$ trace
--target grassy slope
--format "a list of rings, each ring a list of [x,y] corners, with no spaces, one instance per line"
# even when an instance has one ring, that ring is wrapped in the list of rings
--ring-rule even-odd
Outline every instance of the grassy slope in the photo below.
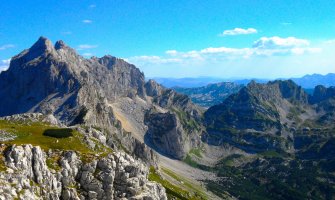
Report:
[[[194,186],[190,183],[188,182],[184,182],[185,180],[180,177],[179,177],[172,172],[166,169],[162,169],[164,173],[169,175],[172,178],[180,182],[184,183],[187,189],[187,190],[181,187],[171,183],[167,180],[161,177],[154,167],[150,167],[150,171],[148,179],[151,181],[154,181],[161,184],[166,190],[166,194],[167,192],[168,199],[187,200],[196,200],[207,199],[205,194],[201,192],[199,192],[199,189]]]
[[[84,153],[93,153],[82,141],[83,136],[79,133],[73,129],[72,132],[73,136],[60,138],[57,138],[44,135],[45,131],[52,129],[53,130],[59,130],[61,135],[64,130],[68,133],[68,129],[62,129],[57,127],[51,126],[47,124],[38,122],[33,122],[29,123],[25,122],[10,121],[0,120],[0,129],[13,134],[17,136],[13,141],[3,142],[10,145],[17,144],[15,145],[31,144],[35,146],[39,146],[45,150],[51,149],[68,150],[72,150]]]
[[[50,150],[48,149],[56,150],[52,156],[47,158],[46,162],[48,167],[56,170],[60,169],[58,162],[61,152],[65,150],[72,150],[77,152],[81,158],[81,160],[85,163],[91,162],[94,159],[101,158],[106,156],[111,153],[113,153],[111,149],[104,146],[98,141],[94,138],[90,139],[96,144],[94,149],[90,149],[83,140],[84,136],[74,129],[64,128],[55,127],[45,123],[37,122],[28,122],[12,121],[0,120],[0,129],[17,136],[14,140],[2,142],[7,147],[13,145],[19,145],[30,144],[34,146],[39,146],[45,151]],[[7,169],[3,161],[3,156],[1,153],[0,158],[0,171],[4,171]],[[0,151],[3,152],[4,148]],[[50,135],[50,130],[52,134]]]

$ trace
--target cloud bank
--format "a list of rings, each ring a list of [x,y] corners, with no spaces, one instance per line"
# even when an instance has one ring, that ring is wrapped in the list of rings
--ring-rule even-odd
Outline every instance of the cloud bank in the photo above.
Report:
[[[258,32],[255,28],[249,28],[245,29],[241,28],[235,28],[231,30],[227,30],[223,31],[224,32],[218,35],[221,36],[229,36],[240,35],[255,34]]]
[[[272,37],[263,37],[253,42],[252,47],[241,48],[219,47],[208,47],[203,49],[197,50],[193,50],[185,52],[181,52],[176,50],[166,50],[164,56],[149,55],[135,56],[126,59],[130,62],[141,65],[152,64],[169,64],[173,63],[184,64],[186,65],[199,62],[207,63],[222,61],[232,60],[249,59],[259,57],[282,56],[296,56],[306,54],[311,54],[318,53],[322,51],[322,49],[317,47],[311,47],[309,41],[304,39],[300,39],[293,37],[282,38],[277,36]]]

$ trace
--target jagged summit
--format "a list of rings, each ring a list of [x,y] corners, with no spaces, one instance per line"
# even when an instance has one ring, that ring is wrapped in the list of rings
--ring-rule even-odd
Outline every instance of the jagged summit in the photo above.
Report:
[[[326,88],[322,86],[317,86],[313,96],[309,96],[303,89],[291,80],[284,81],[278,80],[263,84],[252,82],[242,89],[237,93],[230,96],[222,103],[208,109],[205,114],[205,121],[210,137],[216,135],[216,140],[207,139],[211,142],[218,142],[217,137],[236,137],[233,135],[240,134],[252,146],[248,151],[257,151],[267,149],[281,149],[290,150],[291,147],[287,147],[279,138],[292,138],[296,130],[303,130],[308,129],[310,125],[327,127],[332,125],[332,123],[335,119],[334,111],[335,93],[333,88]],[[265,138],[269,140],[276,138],[273,146],[261,144]],[[241,140],[233,144],[240,145]],[[259,137],[261,134],[263,138]]]
[[[32,50],[45,49],[51,48],[53,47],[52,43],[48,38],[41,36],[33,45],[30,49]]]
[[[79,55],[62,41],[56,41],[55,47],[46,37],[40,37],[30,48],[13,57],[8,70],[0,75],[0,84],[1,88],[0,93],[1,99],[0,116],[28,112],[33,112],[52,113],[69,123],[79,114],[84,104],[96,104],[104,97],[110,102],[122,96],[132,96],[137,95],[144,96],[144,76],[142,72],[134,66],[120,59],[110,56],[106,56],[96,59],[85,59]],[[96,96],[95,100],[91,99]],[[64,108],[60,109],[63,105]]]
[[[83,124],[109,128],[111,130],[119,125],[118,118],[122,120],[118,111],[130,106],[122,104],[129,102],[133,110],[125,110],[122,116],[128,114],[128,121],[139,121],[140,131],[132,127],[131,131],[140,133],[137,139],[142,140],[147,130],[144,126],[144,115],[147,111],[152,110],[151,114],[156,116],[155,108],[159,113],[170,111],[174,113],[163,117],[180,118],[174,123],[175,129],[165,131],[168,136],[175,137],[176,142],[158,141],[164,144],[158,147],[164,151],[175,146],[185,151],[171,153],[173,157],[183,158],[192,145],[184,145],[194,137],[198,137],[199,127],[197,123],[200,119],[201,110],[191,102],[187,96],[178,94],[172,90],[168,90],[151,81],[147,84],[143,73],[135,66],[119,58],[107,55],[100,58],[94,57],[87,59],[79,55],[62,41],[57,41],[54,47],[49,39],[42,37],[30,48],[13,57],[8,70],[0,74],[0,116],[4,116],[23,113],[38,112],[44,114],[52,114],[60,121],[67,125]],[[150,122],[154,117],[149,116],[146,123],[153,124],[150,130],[155,130],[156,124]],[[197,127],[196,131],[191,129],[191,125]],[[178,117],[179,113],[184,113]],[[190,125],[189,120],[193,120]]]
[[[54,48],[55,46],[56,51],[57,50],[68,46],[63,42],[65,41],[60,40],[56,42]]]
[[[283,98],[287,99],[291,101],[300,101],[303,103],[307,103],[308,101],[308,94],[303,90],[301,86],[299,86],[294,82],[291,80],[274,80],[276,81],[271,81],[266,84],[264,84],[256,83],[255,81],[251,81],[247,86],[248,91],[252,93],[254,95],[264,99],[267,100],[271,98]]]
[[[13,57],[12,60],[16,60],[20,58],[23,62],[27,62],[31,61],[40,56],[44,56],[54,51],[54,47],[51,41],[48,39],[44,37],[40,37],[30,48],[25,50],[16,56]]]

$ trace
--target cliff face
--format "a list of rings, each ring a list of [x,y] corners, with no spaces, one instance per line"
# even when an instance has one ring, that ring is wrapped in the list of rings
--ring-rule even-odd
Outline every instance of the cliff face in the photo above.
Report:
[[[102,158],[84,162],[80,158],[74,151],[59,152],[50,150],[46,153],[37,146],[27,145],[19,146],[13,145],[5,150],[5,172],[0,172],[0,179],[2,184],[0,186],[0,199],[13,199],[17,198],[26,200],[45,199],[118,199],[126,198],[129,199],[158,199],[162,200],[166,199],[165,190],[162,186],[147,180],[148,171],[147,167],[140,162],[123,153],[115,153]],[[53,161],[46,159],[57,155],[57,160]],[[53,164],[59,167],[57,169],[49,168]]]
[[[62,41],[57,41],[54,46],[48,39],[41,37],[33,46],[12,58],[9,69],[0,74],[0,116],[4,116],[21,113],[36,112],[55,116],[60,122],[66,125],[84,124],[88,126],[97,126],[108,130],[107,139],[113,137],[120,143],[132,153],[147,160],[151,159],[152,153],[143,143],[145,134],[148,129],[145,124],[144,115],[147,111],[156,108],[161,111],[172,111],[181,122],[181,130],[185,130],[199,138],[200,132],[191,130],[187,122],[194,118],[199,121],[202,111],[190,101],[188,97],[166,89],[153,81],[145,82],[144,74],[139,69],[123,60],[110,56],[106,56],[99,58],[84,59]],[[189,140],[181,140],[180,147],[183,151],[183,157],[189,149]],[[184,131],[177,131],[173,134],[185,134]],[[134,108],[130,110],[128,103]],[[172,144],[165,145],[168,149]],[[169,141],[162,140],[163,144]],[[187,114],[181,116],[181,112]]]
[[[217,145],[226,141],[238,147],[251,152],[263,151],[269,149],[274,149],[292,152],[294,149],[294,140],[300,131],[309,130],[314,127],[324,126],[324,128],[332,127],[330,121],[334,119],[333,108],[334,95],[331,88],[327,89],[321,86],[316,87],[315,92],[313,96],[308,96],[300,86],[289,80],[290,81],[276,81],[265,84],[259,84],[252,82],[246,87],[241,89],[239,93],[231,95],[221,104],[211,107],[205,114],[205,122],[209,133],[203,138],[210,143]]]
[[[144,96],[144,75],[134,66],[112,56],[105,56],[101,58],[85,59],[77,54],[74,50],[66,46],[62,41],[58,41],[54,47],[48,39],[41,37],[31,48],[24,51],[12,58],[9,69],[1,74],[0,79],[0,85],[2,89],[0,90],[1,102],[0,115],[3,116],[20,113],[29,112],[40,112],[46,114],[53,114],[62,121],[67,124],[75,124],[83,121],[94,124],[111,124],[108,106],[106,106],[106,101],[113,101],[122,96],[133,96],[135,95]]]
[[[148,126],[148,130],[145,136],[148,145],[155,149],[159,152],[163,154],[174,158],[183,159],[192,148],[198,148],[201,143],[200,137],[204,129],[201,121],[203,111],[200,108],[193,104],[191,100],[185,95],[180,94],[170,89],[165,89],[150,79],[145,86],[147,93],[151,96],[153,104],[157,105],[146,112],[144,118],[144,123]]]

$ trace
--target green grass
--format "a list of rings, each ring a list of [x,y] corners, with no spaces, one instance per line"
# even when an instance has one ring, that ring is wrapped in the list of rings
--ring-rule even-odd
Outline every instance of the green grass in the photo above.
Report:
[[[194,155],[200,158],[202,158],[201,152],[202,152],[201,148],[194,148],[192,149],[191,149],[189,153]]]
[[[2,153],[1,152],[0,159],[0,172],[6,171],[7,169],[6,165],[5,164],[4,159],[5,159]]]
[[[83,135],[77,131],[73,129],[67,128],[60,128],[48,125],[44,123],[38,122],[26,122],[12,121],[0,120],[0,130],[4,130],[17,136],[14,140],[10,141],[2,142],[8,147],[15,144],[18,145],[30,144],[34,146],[39,146],[45,151],[50,149],[64,151],[69,150],[76,151],[79,155],[81,159],[84,163],[88,163],[95,159],[99,159],[107,156],[113,152],[110,148],[103,146],[99,141],[92,137],[93,142],[96,144],[94,149],[90,149],[83,140]],[[56,154],[51,156],[46,159],[46,163],[49,168],[57,171],[61,169],[58,163],[61,154]],[[3,159],[3,154],[0,154],[0,171],[5,171],[6,169]]]
[[[184,178],[183,177],[176,174],[172,171],[168,169],[164,168],[162,168],[162,171],[169,176],[178,181],[183,183],[183,184],[186,188],[194,193],[193,199],[207,199],[207,195],[203,192],[203,188],[202,188],[199,186],[195,185],[188,180]]]
[[[230,166],[234,166],[234,161],[239,159],[243,159],[245,157],[242,155],[237,154],[233,154],[228,156],[227,157],[222,159],[218,164],[219,165]]]
[[[152,181],[159,183],[166,189],[166,194],[167,192],[168,199],[187,200],[193,200],[202,199],[202,198],[196,195],[193,195],[189,192],[177,186],[162,178],[157,172],[154,167],[151,166],[150,168],[150,172],[148,178],[151,182]]]
[[[46,162],[47,166],[51,169],[55,169],[53,170],[59,171],[61,168],[59,164],[60,155],[55,155],[51,156],[46,159]]]
[[[184,162],[192,167],[207,171],[211,171],[211,167],[209,167],[205,165],[200,164],[193,160],[191,156],[188,153],[186,157],[183,161],[184,161]]]
[[[185,128],[189,131],[196,130],[198,131],[201,130],[201,125],[192,118],[190,118],[186,112],[180,109],[174,108],[172,108],[173,112],[176,113],[180,121],[184,127]]]
[[[258,154],[261,155],[267,158],[281,158],[284,156],[278,152],[274,150],[269,150],[271,151],[265,151]]]
[[[93,153],[82,141],[83,137],[80,133],[75,130],[55,127],[43,123],[37,122],[23,122],[0,120],[0,129],[13,134],[17,136],[14,140],[5,142],[3,143],[10,145],[17,144],[15,145],[31,144],[35,146],[40,146],[44,150],[54,149],[65,150],[72,150],[84,153]],[[53,135],[53,137],[46,136],[48,135]],[[59,136],[63,136],[59,138],[55,138]],[[69,137],[62,137],[66,135]],[[71,136],[68,135],[71,134]]]

